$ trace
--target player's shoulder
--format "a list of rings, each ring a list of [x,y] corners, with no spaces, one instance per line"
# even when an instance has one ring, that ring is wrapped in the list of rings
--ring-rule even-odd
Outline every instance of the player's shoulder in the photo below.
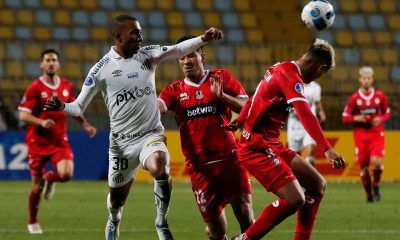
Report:
[[[379,96],[385,96],[385,93],[382,91],[378,89],[375,89],[375,94]]]
[[[178,80],[173,82],[167,85],[164,89],[168,89],[173,91],[181,89],[183,89],[185,84],[184,81],[184,79],[180,79]]]
[[[103,71],[110,62],[112,58],[110,52],[105,55],[90,69],[89,74],[91,77],[95,77],[96,76],[102,71]]]
[[[70,86],[71,85],[72,87],[72,82],[66,78],[59,76],[60,82],[62,85],[66,85]]]

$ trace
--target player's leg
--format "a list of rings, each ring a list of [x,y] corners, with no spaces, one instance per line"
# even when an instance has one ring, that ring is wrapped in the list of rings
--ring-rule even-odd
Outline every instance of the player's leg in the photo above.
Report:
[[[171,200],[172,183],[171,178],[169,174],[169,157],[167,152],[157,151],[150,154],[146,159],[144,165],[144,169],[148,171],[153,176],[154,180],[154,189],[156,208],[156,213],[157,213],[155,221],[156,229],[160,239],[172,239],[172,235],[171,235],[167,221],[167,215],[169,208],[170,198]]]
[[[131,180],[124,185],[117,187],[109,187],[109,193],[107,197],[107,207],[109,214],[108,220],[105,228],[106,240],[114,240],[118,239],[119,235],[119,226],[122,216],[123,207],[128,196],[130,191],[133,180]]]
[[[169,173],[170,169],[170,159],[168,151],[165,144],[165,136],[162,134],[154,134],[145,139],[144,147],[141,152],[139,158],[143,165],[143,169],[147,170],[151,174],[154,179],[154,189],[156,208],[156,214],[155,225],[160,240],[174,239],[173,238],[167,222],[167,215],[169,208],[170,198],[171,200],[172,183],[171,178]]]
[[[29,211],[28,228],[29,233],[34,234],[40,234],[43,232],[40,225],[38,221],[38,214],[44,182],[42,173],[46,162],[44,158],[38,157],[29,156],[28,159],[30,170],[31,177],[32,181],[31,188],[28,201],[30,206],[28,207]]]
[[[225,189],[229,189],[231,194],[228,200],[232,208],[236,218],[239,222],[242,233],[246,231],[249,227],[255,221],[254,216],[252,205],[252,198],[251,191],[252,193],[250,178],[248,171],[243,168],[236,159],[232,159],[233,164],[225,168],[227,173],[224,174],[223,178],[228,180],[226,184]]]
[[[73,166],[74,168],[73,159],[73,154],[71,148],[61,148],[52,156],[51,160],[52,164],[56,167],[57,171],[49,171],[45,173],[44,178],[45,181],[43,194],[45,199],[48,200],[52,199],[55,191],[55,182],[67,182],[72,178],[73,174]]]
[[[246,231],[255,220],[252,205],[252,195],[249,193],[237,193],[239,194],[234,194],[230,199],[229,201],[231,205],[236,218],[238,221],[240,225],[241,231],[242,233]]]
[[[314,224],[320,203],[323,197],[326,187],[326,182],[320,173],[308,162],[303,159],[297,155],[289,164],[297,178],[300,184],[305,190],[305,202],[302,208],[299,209],[297,216],[296,228],[295,233],[294,240],[306,240],[310,239],[311,234]]]
[[[222,210],[218,217],[215,218],[206,223],[206,226],[205,231],[207,235],[210,240],[225,240],[227,239],[226,235],[227,229],[227,221],[226,217],[225,212],[226,211]]]
[[[379,136],[377,136],[373,139],[370,141],[372,141],[371,148],[371,162],[373,173],[373,179],[372,183],[373,195],[374,200],[379,201],[380,201],[381,197],[380,189],[379,185],[381,177],[383,170],[384,145],[384,139],[383,134],[379,134]]]
[[[355,139],[355,141],[356,149],[355,147],[356,160],[360,167],[360,179],[367,197],[367,202],[369,203],[373,202],[372,185],[372,181],[371,179],[369,165],[370,167],[370,152],[369,145],[368,145],[363,141],[362,141]]]
[[[260,239],[285,219],[294,213],[304,205],[304,194],[300,185],[289,166],[284,161],[279,158],[276,158],[270,149],[265,152],[259,152],[243,151],[238,147],[238,156],[241,163],[267,190],[272,192],[280,198],[267,206],[256,219],[256,221],[239,237],[243,239]],[[291,151],[292,157],[295,153]]]

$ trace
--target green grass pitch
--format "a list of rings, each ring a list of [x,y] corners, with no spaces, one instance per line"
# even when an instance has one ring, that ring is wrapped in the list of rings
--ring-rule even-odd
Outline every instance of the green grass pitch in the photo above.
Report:
[[[55,197],[49,202],[42,200],[39,218],[45,234],[39,235],[29,235],[26,229],[27,213],[27,198],[30,186],[29,181],[0,181],[0,240],[34,240],[38,239],[53,240],[95,240],[104,239],[104,229],[107,217],[105,200],[107,192],[107,183],[103,181],[91,182],[74,181],[64,184],[57,184]],[[400,183],[382,183],[382,201],[367,205],[360,183],[329,183],[326,196],[321,206],[313,234],[313,240],[400,240]],[[157,239],[154,227],[154,214],[153,185],[148,183],[134,183],[128,200],[125,206],[121,227],[120,240],[130,239],[153,240]],[[173,183],[173,196],[169,216],[169,224],[177,240],[194,240],[207,239],[204,233],[204,225],[196,207],[189,183]],[[286,240],[292,239],[295,221],[293,215],[276,228],[264,239],[275,240]],[[253,186],[253,204],[256,217],[264,207],[275,199],[274,195],[266,192],[256,182]],[[228,205],[227,211],[229,226],[228,237],[238,234],[239,228]]]

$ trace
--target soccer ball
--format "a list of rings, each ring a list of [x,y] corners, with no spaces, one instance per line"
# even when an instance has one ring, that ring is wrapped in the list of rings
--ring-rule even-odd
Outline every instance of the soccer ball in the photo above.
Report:
[[[334,22],[335,14],[333,7],[328,1],[324,0],[312,0],[303,8],[301,16],[303,22],[306,27],[311,30],[315,31],[319,31],[328,29]]]

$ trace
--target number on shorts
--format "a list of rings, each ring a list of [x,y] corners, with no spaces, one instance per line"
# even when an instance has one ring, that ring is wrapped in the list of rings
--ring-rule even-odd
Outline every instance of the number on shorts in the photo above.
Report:
[[[124,170],[128,168],[128,159],[126,158],[113,157],[114,161],[113,170]]]

